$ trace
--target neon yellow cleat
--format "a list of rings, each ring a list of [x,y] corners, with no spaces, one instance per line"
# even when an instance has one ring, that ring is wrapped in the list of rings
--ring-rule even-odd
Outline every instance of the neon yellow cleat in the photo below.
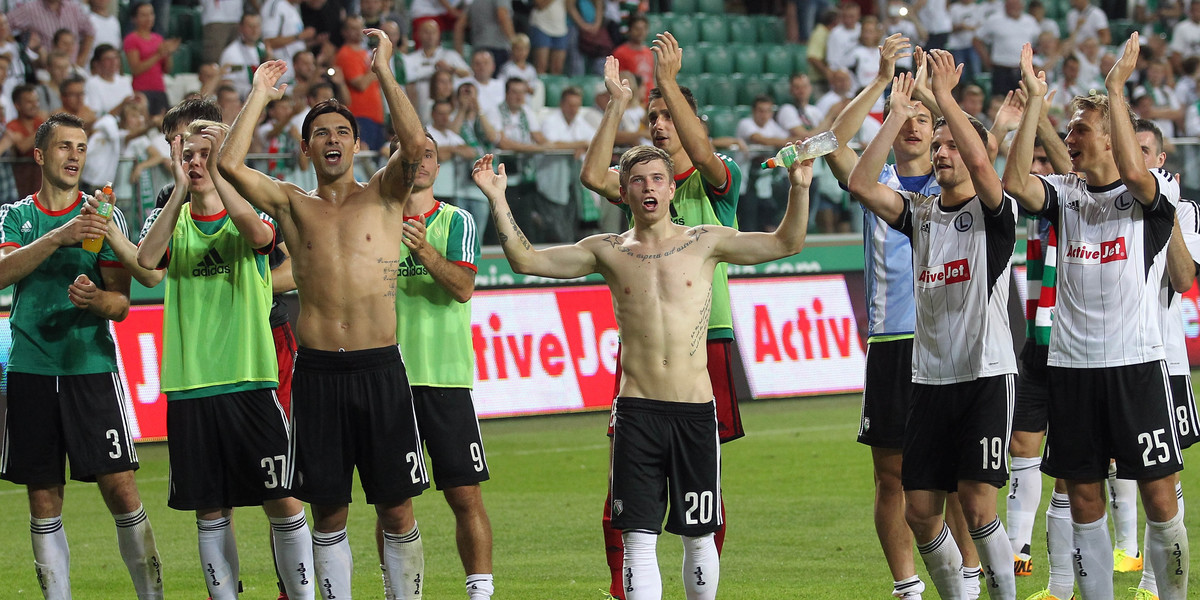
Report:
[[[1133,556],[1128,555],[1123,549],[1115,549],[1113,553],[1114,563],[1114,572],[1130,572],[1141,571],[1143,568],[1143,558],[1140,552]]]
[[[1133,600],[1159,600],[1159,597],[1148,590],[1137,588],[1130,588],[1130,591],[1134,592]]]

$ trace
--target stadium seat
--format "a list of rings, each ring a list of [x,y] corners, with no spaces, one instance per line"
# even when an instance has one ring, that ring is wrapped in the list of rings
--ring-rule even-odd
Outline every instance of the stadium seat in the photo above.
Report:
[[[698,11],[703,13],[714,14],[725,14],[725,0],[698,0]]]
[[[570,85],[574,85],[580,89],[583,95],[583,106],[593,106],[596,93],[597,85],[603,83],[603,77],[594,75],[584,75],[570,78]],[[556,96],[552,104],[557,106],[560,98]]]
[[[781,105],[794,102],[790,89],[790,76],[785,77],[781,77],[773,81],[771,87],[773,96],[777,104]]]
[[[172,55],[172,66],[170,74],[174,75],[194,72],[192,48],[189,44],[183,42]]]
[[[733,58],[729,50],[724,46],[714,46],[704,49],[704,70],[706,73],[723,74],[732,74],[734,70]]]
[[[709,133],[710,137],[731,137],[736,135],[736,131],[738,119],[731,107],[717,106],[708,106],[704,108],[704,112],[709,129]]]
[[[785,26],[783,19],[769,15],[760,15],[756,17],[758,28],[758,43],[763,44],[781,44],[786,41]]]
[[[674,15],[668,24],[667,31],[671,32],[679,43],[681,47],[685,47],[693,46],[700,41],[699,24],[695,18],[689,15]]]
[[[738,44],[753,44],[758,43],[758,37],[757,24],[753,17],[737,15],[728,15],[729,20],[730,38],[730,42]]]
[[[671,0],[671,11],[675,13],[684,14],[692,14],[698,12],[698,0]]]
[[[198,8],[175,4],[171,6],[170,15],[170,21],[168,29],[168,38],[179,38],[185,41],[202,40],[202,24]]]
[[[676,78],[680,86],[688,88],[692,92],[697,105],[702,105],[707,103],[707,96],[708,98],[706,83],[703,76],[699,75],[681,75]]]
[[[792,57],[793,73],[809,73],[809,68],[807,54],[807,45],[786,44],[780,48],[791,53]]]
[[[648,40],[652,40],[657,34],[667,30],[669,19],[666,14],[658,13],[651,13],[646,15],[648,27]]]
[[[701,41],[709,43],[720,44],[728,43],[730,39],[728,19],[725,15],[713,15],[701,15],[696,18],[699,28],[699,32]]]
[[[1111,38],[1114,45],[1120,45],[1129,38],[1133,31],[1139,31],[1139,24],[1129,19],[1114,19],[1110,21],[1110,28]]]
[[[550,75],[549,74],[539,76],[545,89],[545,105],[553,107],[558,106],[562,91],[570,84],[570,78],[562,75]]]
[[[789,48],[777,46],[763,46],[764,52],[764,72],[771,73],[781,76],[788,76],[804,68],[796,68],[793,64],[794,58]]]
[[[980,73],[975,75],[975,83],[979,85],[983,90],[985,98],[990,97],[992,85],[992,73],[988,72]]]
[[[755,99],[760,95],[772,95],[772,87],[777,78],[764,75],[748,75],[744,76],[739,74],[735,76],[735,83],[738,90],[738,104],[752,105]]]
[[[706,100],[708,104],[720,106],[733,106],[737,104],[737,89],[732,77],[725,75],[708,74],[704,76],[701,84],[706,88],[707,94]]]
[[[763,59],[762,52],[758,47],[752,46],[740,46],[731,49],[735,62],[734,72],[738,74],[749,75],[759,75],[763,73]]]
[[[684,53],[680,70],[680,74],[693,74],[697,75],[705,72],[706,57],[712,49],[722,47],[702,42],[694,46]]]

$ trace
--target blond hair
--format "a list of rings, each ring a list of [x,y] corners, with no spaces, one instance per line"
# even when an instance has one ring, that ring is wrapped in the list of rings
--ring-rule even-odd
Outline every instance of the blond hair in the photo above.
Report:
[[[631,170],[633,166],[657,160],[663,161],[672,180],[674,179],[675,171],[673,160],[667,152],[657,147],[645,145],[640,145],[634,147],[622,154],[619,164],[619,170],[620,186],[623,188],[627,186]]]
[[[200,119],[191,122],[184,133],[182,141],[186,142],[192,135],[199,135],[206,127],[214,127],[220,129],[227,134],[230,130],[230,126],[218,121]]]

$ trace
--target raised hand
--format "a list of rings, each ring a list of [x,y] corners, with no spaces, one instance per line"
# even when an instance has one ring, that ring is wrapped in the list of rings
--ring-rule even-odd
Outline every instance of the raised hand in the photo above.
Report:
[[[900,32],[887,37],[879,47],[880,57],[879,70],[876,79],[885,83],[893,78],[895,73],[895,65],[898,59],[914,55],[909,51],[912,47],[909,38],[905,37]]]
[[[652,44],[652,51],[655,57],[655,81],[659,86],[665,81],[675,81],[682,64],[682,51],[677,41],[670,32],[658,33]]]
[[[1044,72],[1039,72],[1035,71],[1032,63],[1033,49],[1031,45],[1027,43],[1022,46],[1019,62],[1020,66],[1023,86],[1025,92],[1030,99],[1035,96],[1044,97],[1048,88]]]
[[[426,235],[426,224],[424,215],[420,215],[413,219],[405,219],[402,228],[402,243],[414,254],[420,256],[430,248],[427,242]]]
[[[1121,55],[1106,76],[1105,83],[1110,95],[1115,91],[1123,93],[1125,84],[1136,68],[1138,58],[1140,51],[1138,32],[1134,31],[1126,42]]]
[[[393,45],[389,36],[383,31],[379,29],[369,28],[363,30],[364,35],[370,38],[375,38],[377,45],[373,52],[372,61],[372,68],[377,71],[384,71],[391,72],[391,64],[393,56]]]
[[[478,187],[491,199],[493,194],[503,197],[507,184],[507,177],[504,164],[500,164],[498,172],[494,171],[492,166],[493,160],[493,154],[486,154],[475,162],[472,172],[472,178]]]
[[[108,219],[103,218],[93,210],[89,212],[82,212],[63,225],[54,230],[54,238],[59,246],[73,246],[81,243],[86,239],[97,239],[106,235]]]
[[[261,64],[254,74],[252,88],[266,94],[269,100],[276,100],[282,97],[287,87],[287,83],[276,88],[276,85],[286,72],[288,67],[286,62],[282,60],[270,60]]]
[[[949,52],[942,50],[936,49],[929,52],[926,63],[929,70],[932,88],[935,94],[949,94],[958,83],[962,73],[963,65],[955,65],[953,55]]]
[[[893,78],[892,90],[890,100],[890,112],[901,116],[906,120],[915,117],[920,113],[917,103],[912,100],[912,94],[916,86],[914,78],[909,73],[905,73]]]
[[[620,79],[620,67],[619,62],[614,56],[608,56],[605,61],[604,74],[604,80],[606,88],[611,97],[611,101],[621,102],[618,106],[627,107],[632,99],[633,93],[629,81]]]
[[[203,128],[200,134],[202,138],[206,140],[210,143],[210,147],[206,162],[206,166],[211,177],[215,179],[221,177],[217,166],[219,150],[227,134],[224,128],[211,126]]]
[[[814,159],[810,159],[802,161],[795,161],[788,169],[789,180],[791,185],[797,187],[810,188],[812,180],[812,174]],[[793,143],[798,147],[803,143],[803,140],[799,140]]]
[[[189,184],[189,178],[186,167],[184,166],[182,158],[182,135],[175,135],[170,144],[171,152],[171,169],[174,180],[175,186],[185,189]]]
[[[1017,128],[1020,122],[1024,110],[1026,93],[1023,91],[1017,90],[1008,92],[1001,107],[999,108],[995,117],[992,130],[1006,133]]]

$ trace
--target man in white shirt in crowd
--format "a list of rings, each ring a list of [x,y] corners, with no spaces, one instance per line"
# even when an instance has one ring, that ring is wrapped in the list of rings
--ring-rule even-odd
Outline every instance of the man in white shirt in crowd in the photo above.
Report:
[[[770,96],[760,95],[754,99],[751,115],[740,120],[737,125],[736,136],[743,145],[766,146],[771,150],[751,152],[748,194],[753,201],[744,203],[739,215],[741,228],[746,231],[772,231],[782,217],[782,207],[786,204],[788,179],[785,173],[778,173],[774,170],[764,171],[754,166],[772,157],[777,149],[793,140],[787,131],[774,120],[775,104]],[[864,19],[863,30],[870,28]]]
[[[108,113],[116,115],[118,107],[124,102],[132,98],[134,94],[131,76],[120,74],[121,62],[120,50],[113,46],[103,44],[96,47],[91,62],[92,75],[88,77],[85,86],[85,103],[99,115]]]
[[[297,53],[304,50],[307,43],[315,37],[315,28],[305,27],[299,11],[300,0],[267,0],[261,9],[262,27],[261,34],[265,45],[273,58],[285,61],[289,67],[282,81],[289,82],[294,79],[293,57]]]
[[[90,9],[88,17],[92,24],[94,30],[93,47],[97,47],[102,44],[108,44],[116,47],[121,46],[123,38],[119,19],[111,11],[112,0],[89,0],[88,4]]]
[[[1112,43],[1108,18],[1102,9],[1091,4],[1090,0],[1070,0],[1071,9],[1067,12],[1066,23],[1068,35],[1074,37],[1076,44],[1086,39],[1095,39],[1102,45],[1108,45]]]
[[[779,108],[776,117],[776,122],[787,131],[791,139],[801,139],[812,135],[821,130],[820,124],[825,115],[810,103],[813,87],[809,77],[805,72],[792,75],[790,82],[790,92],[794,101]]]
[[[409,89],[409,96],[417,107],[429,99],[429,86],[431,78],[436,71],[449,71],[457,78],[466,78],[472,74],[462,56],[454,50],[440,47],[441,31],[436,20],[426,19],[416,25],[414,36],[418,43],[419,49],[405,55],[405,67]],[[491,103],[495,102],[497,97],[485,97],[480,89],[479,97],[485,108]],[[416,16],[416,6],[413,10]]]
[[[455,81],[455,89],[464,82],[469,81],[475,84],[481,98],[500,98],[504,93],[504,81],[495,78],[495,61],[490,49],[478,48],[472,52],[471,69],[472,73],[470,77],[460,78]]]
[[[489,207],[485,196],[481,194],[476,186],[471,185],[467,175],[471,161],[478,157],[475,149],[466,142],[453,127],[452,122],[454,107],[450,100],[436,100],[431,109],[431,123],[427,131],[436,144],[440,171],[432,187],[436,197],[445,199],[469,212],[475,223],[478,236],[482,236],[488,223]]]
[[[217,63],[224,48],[236,39],[238,32],[238,24],[244,13],[244,6],[242,2],[226,0],[200,0],[199,6],[203,37],[201,53],[201,63]]]
[[[221,54],[219,62],[225,74],[224,79],[230,82],[238,92],[239,96],[243,98],[247,97],[251,89],[254,72],[260,64],[271,58],[270,54],[262,40],[262,20],[259,15],[248,13],[242,16],[238,24],[238,38],[227,46]]]
[[[982,26],[977,30],[974,45],[982,60],[983,70],[992,72],[992,95],[1004,95],[1008,92],[1017,88],[1020,80],[1019,62],[1021,49],[1025,43],[1034,44],[1040,31],[1036,19],[1023,11],[1023,0],[1004,0],[1004,10],[985,20]]]
[[[1184,59],[1193,56],[1200,56],[1200,2],[1191,2],[1188,9],[1188,19],[1181,21],[1174,26],[1171,36],[1170,49],[1170,61],[1176,73],[1184,73],[1182,65]]]
[[[851,66],[848,61],[852,50],[858,43],[861,27],[859,22],[861,17],[861,9],[858,4],[850,0],[843,0],[838,7],[838,23],[830,30],[826,46],[825,62],[830,70],[847,69]]]

